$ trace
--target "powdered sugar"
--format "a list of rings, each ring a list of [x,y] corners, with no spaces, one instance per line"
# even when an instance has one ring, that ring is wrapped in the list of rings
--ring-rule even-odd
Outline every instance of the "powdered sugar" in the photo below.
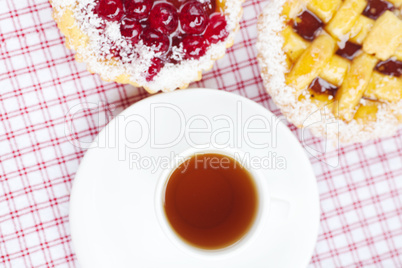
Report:
[[[299,127],[308,127],[316,136],[326,136],[331,139],[339,139],[342,143],[360,142],[381,137],[393,135],[396,131],[398,126],[398,122],[397,115],[401,116],[402,109],[402,100],[398,103],[385,103],[378,106],[377,121],[359,121],[353,120],[347,123],[341,120],[337,119],[327,107],[320,108],[309,99],[299,100],[295,89],[286,85],[285,80],[285,74],[287,70],[285,61],[286,57],[282,49],[284,42],[281,32],[285,26],[284,19],[281,15],[283,9],[283,5],[286,0],[272,0],[264,9],[259,19],[257,48],[259,52],[258,57],[265,86],[276,104],[292,123]]]
[[[106,34],[110,39],[111,41],[118,42],[122,37],[120,33],[120,26],[118,23],[114,22],[110,23],[109,23],[106,29]]]
[[[167,91],[185,87],[193,81],[200,79],[201,72],[212,67],[214,61],[222,56],[225,52],[226,47],[233,42],[235,31],[237,30],[239,21],[241,17],[241,0],[226,0],[226,18],[229,35],[226,41],[210,45],[206,54],[197,60],[183,60],[183,54],[182,47],[173,49],[173,58],[182,62],[178,64],[167,63],[155,77],[152,82],[146,82],[146,73],[151,64],[151,59],[160,55],[152,48],[145,46],[141,40],[134,47],[120,35],[119,24],[115,22],[104,21],[95,14],[93,12],[96,0],[79,0],[78,2],[61,0],[53,0],[52,3],[55,18],[61,18],[68,9],[73,11],[74,23],[77,28],[85,35],[89,37],[86,46],[81,46],[72,42],[71,48],[76,50],[78,58],[87,63],[88,69],[92,72],[99,73],[104,80],[111,81],[118,80],[119,77],[128,76],[129,82],[134,84],[144,86],[149,92],[156,92],[160,90]],[[110,52],[118,50],[121,60],[115,60]],[[105,34],[102,30],[102,24],[105,24]]]

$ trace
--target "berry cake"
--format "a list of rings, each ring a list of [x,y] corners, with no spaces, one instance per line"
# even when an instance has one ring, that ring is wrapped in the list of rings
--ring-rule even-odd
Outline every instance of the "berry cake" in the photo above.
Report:
[[[310,128],[315,135],[328,137],[344,143],[359,142],[391,135],[395,133],[402,120],[402,0],[272,0],[259,17],[257,47],[259,52],[258,57],[265,86],[275,102],[289,120],[297,126]]]
[[[76,61],[87,62],[87,67],[90,72],[100,74],[103,80],[142,86],[149,92],[166,91],[187,87],[190,82],[200,80],[202,71],[212,68],[213,62],[223,56],[226,48],[233,44],[234,34],[238,29],[242,11],[241,4],[243,0],[124,0],[51,0],[55,19],[61,31],[66,37],[66,47],[76,50]]]

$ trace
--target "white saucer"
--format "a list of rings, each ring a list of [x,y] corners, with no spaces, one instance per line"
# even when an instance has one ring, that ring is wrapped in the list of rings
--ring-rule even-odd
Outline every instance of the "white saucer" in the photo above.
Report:
[[[75,179],[70,204],[70,218],[73,243],[81,267],[172,267],[176,268],[203,267],[232,267],[305,267],[309,263],[316,241],[319,225],[319,203],[315,176],[305,152],[293,134],[268,110],[248,99],[222,91],[202,89],[188,89],[153,96],[136,103],[120,114],[102,130],[83,159]],[[198,146],[214,141],[206,147],[221,150],[225,142],[230,141],[231,148],[250,156],[251,168],[261,175],[265,192],[262,217],[252,240],[241,251],[218,258],[200,257],[180,248],[165,232],[166,227],[161,224],[156,195],[163,175],[178,155],[189,150],[203,150]],[[151,160],[160,161],[159,168],[148,167]],[[258,160],[264,167],[258,168]]]

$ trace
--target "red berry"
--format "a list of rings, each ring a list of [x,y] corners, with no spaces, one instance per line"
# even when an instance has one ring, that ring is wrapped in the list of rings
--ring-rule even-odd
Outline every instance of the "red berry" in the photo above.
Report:
[[[141,38],[146,46],[151,47],[155,47],[155,51],[157,52],[161,52],[163,53],[168,51],[170,46],[170,42],[168,36],[156,30],[151,28],[146,28],[141,36]]]
[[[143,19],[147,17],[151,9],[153,2],[152,0],[124,0],[124,3],[125,11],[127,15],[136,19]]]
[[[205,29],[208,23],[208,18],[206,12],[205,12],[201,3],[195,1],[191,1],[183,5],[180,12],[180,21],[182,29],[187,33],[192,34],[201,34]]]
[[[163,63],[161,59],[157,58],[153,58],[151,61],[151,65],[148,70],[146,76],[146,81],[148,82],[152,81],[154,77],[158,74],[163,66]]]
[[[214,44],[225,40],[229,34],[228,30],[227,29],[227,23],[224,16],[218,13],[218,14],[211,15],[209,24],[205,33],[205,37],[209,42]]]
[[[181,6],[182,5],[187,1],[185,0],[168,0],[166,1],[172,4],[177,8],[179,9]]]
[[[140,23],[142,28],[145,29],[150,28],[150,23],[148,19],[144,19],[139,21]]]
[[[96,6],[95,9],[95,13],[100,17],[103,19],[111,21],[119,21],[123,15],[123,7],[122,0],[100,0]]]
[[[214,0],[204,0],[203,4],[202,2],[203,8],[208,15],[209,15],[216,11],[216,1]]]
[[[177,30],[178,24],[178,14],[175,7],[172,5],[168,3],[157,3],[152,9],[150,15],[150,23],[152,27],[153,28],[158,30],[165,34],[170,34]]]
[[[138,41],[139,35],[141,34],[142,28],[139,22],[131,18],[126,17],[124,18],[123,18],[121,22],[120,29],[121,35],[125,37],[131,41],[133,43],[137,43]]]
[[[189,35],[184,38],[182,42],[185,54],[184,58],[187,59],[198,59],[202,56],[205,55],[207,48],[208,45],[204,38],[200,36],[193,36]]]

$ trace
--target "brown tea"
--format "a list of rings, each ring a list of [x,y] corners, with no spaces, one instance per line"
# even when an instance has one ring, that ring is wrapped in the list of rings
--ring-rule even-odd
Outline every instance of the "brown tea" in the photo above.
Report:
[[[202,249],[220,249],[236,243],[249,231],[255,219],[258,206],[258,199],[257,190],[251,175],[243,166],[234,159],[225,155],[212,154],[197,154],[184,162],[171,174],[166,186],[164,205],[165,213],[169,223],[178,236],[189,244]]]

